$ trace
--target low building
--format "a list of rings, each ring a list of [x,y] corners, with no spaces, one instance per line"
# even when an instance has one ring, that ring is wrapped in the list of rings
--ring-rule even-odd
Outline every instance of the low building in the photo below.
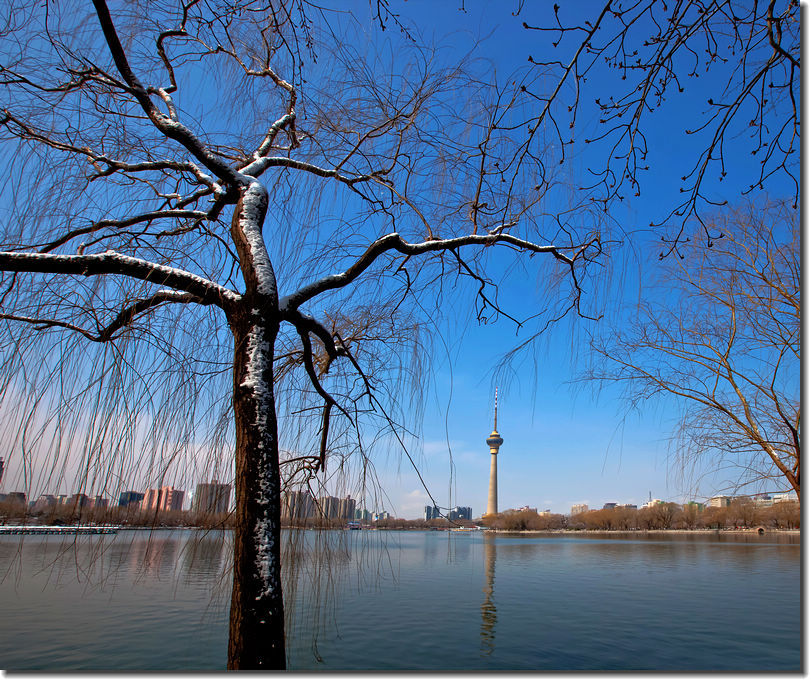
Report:
[[[356,521],[364,522],[368,522],[372,521],[373,516],[371,512],[364,508],[356,508],[354,517]]]
[[[730,496],[716,496],[709,499],[708,506],[711,507],[728,507],[731,505],[732,499]]]
[[[89,509],[92,507],[92,499],[87,495],[83,493],[76,493],[68,498],[67,503],[66,501],[67,506],[76,510]]]
[[[619,505],[615,502],[608,502],[603,505],[603,509],[605,510],[609,509],[613,509]]]
[[[56,507],[57,503],[57,499],[56,496],[48,494],[41,494],[33,504],[32,511],[37,512],[41,512]]]
[[[10,492],[6,494],[4,501],[7,504],[16,506],[18,505],[22,506],[26,506],[27,500],[26,493],[22,492]]]
[[[798,498],[797,493],[793,492],[780,493],[773,495],[772,500],[773,504],[779,503],[786,502],[798,503]]]

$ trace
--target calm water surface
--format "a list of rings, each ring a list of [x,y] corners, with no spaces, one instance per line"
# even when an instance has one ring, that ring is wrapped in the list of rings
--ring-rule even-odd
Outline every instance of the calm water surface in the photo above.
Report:
[[[287,536],[286,563],[291,580],[285,594],[291,618],[288,639],[290,668],[309,670],[487,669],[494,670],[801,670],[801,557],[799,536],[549,536],[430,532],[305,532]],[[187,531],[125,531],[115,535],[66,540],[53,537],[0,537],[0,669],[221,670],[226,664],[230,545],[228,535]]]

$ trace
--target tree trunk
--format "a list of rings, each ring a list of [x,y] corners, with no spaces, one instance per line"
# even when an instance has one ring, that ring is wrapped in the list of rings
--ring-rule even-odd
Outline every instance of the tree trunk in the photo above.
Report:
[[[235,338],[234,403],[236,434],[236,452],[234,556],[233,583],[230,619],[228,669],[284,669],[286,665],[284,611],[280,566],[280,489],[277,427],[273,389],[273,351],[279,323],[260,319],[255,309],[250,319],[232,323]]]

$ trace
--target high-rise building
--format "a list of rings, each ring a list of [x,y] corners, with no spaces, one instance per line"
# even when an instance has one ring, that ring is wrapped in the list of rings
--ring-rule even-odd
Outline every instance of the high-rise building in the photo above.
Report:
[[[125,491],[120,494],[118,507],[138,507],[144,498],[144,494],[136,491]]]
[[[4,470],[4,460],[1,456],[0,459],[0,483],[2,483],[3,474]]]
[[[327,519],[334,519],[339,518],[339,508],[341,500],[339,498],[331,496],[324,496],[319,498],[318,499],[318,509],[320,517]]]
[[[486,442],[490,449],[491,459],[488,500],[486,514],[494,514],[498,513],[497,472],[497,455],[500,447],[504,442],[497,430],[498,386],[495,393],[494,416],[494,426],[493,431],[486,440]]]
[[[436,519],[441,517],[441,512],[439,506],[425,506],[424,511],[424,520],[429,520]]]
[[[351,520],[354,519],[356,506],[356,500],[352,498],[349,495],[340,500],[339,509],[339,518],[347,520]]]
[[[106,508],[109,506],[109,499],[98,495],[94,498],[92,507],[95,509],[99,509]]]
[[[210,483],[201,483],[197,485],[193,505],[193,510],[198,513],[206,513],[215,514],[226,513],[229,507],[231,491],[231,485],[218,482],[214,480]]]
[[[177,489],[171,486],[165,486],[158,489],[150,489],[146,491],[144,498],[141,503],[141,508],[146,510],[171,511],[182,510],[185,496],[185,491]]]
[[[589,508],[587,504],[575,504],[571,506],[571,515],[574,516],[583,513],[588,512]]]
[[[315,516],[315,501],[309,490],[300,490],[298,491],[289,491],[283,496],[282,507],[282,516],[286,518],[295,519],[303,519],[310,518]]]
[[[449,513],[449,519],[453,521],[456,520],[472,520],[472,508],[468,507],[456,506]]]

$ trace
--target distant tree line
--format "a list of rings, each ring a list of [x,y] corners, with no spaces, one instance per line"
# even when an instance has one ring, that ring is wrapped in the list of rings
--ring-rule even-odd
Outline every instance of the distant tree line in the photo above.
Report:
[[[729,506],[703,508],[694,504],[663,503],[639,509],[620,507],[587,511],[576,515],[548,514],[541,515],[531,510],[511,511],[485,516],[476,521],[449,521],[444,518],[426,520],[420,519],[388,518],[363,523],[363,527],[385,530],[441,530],[482,525],[490,529],[511,531],[582,530],[601,531],[725,529],[764,527],[768,529],[800,529],[801,517],[800,505],[792,500],[759,507],[748,497],[734,499]],[[55,505],[35,512],[21,503],[4,501],[0,505],[0,525],[25,523],[40,525],[85,525],[110,524],[125,527],[170,527],[233,528],[233,514],[200,513],[191,510],[175,511],[146,510],[134,507],[83,508],[69,505]],[[347,520],[314,517],[303,519],[284,519],[284,527],[339,529],[346,527]]]
[[[664,503],[638,509],[619,507],[609,509],[591,510],[571,516],[556,514],[539,515],[531,511],[507,512],[483,517],[482,524],[495,530],[655,530],[729,529],[762,527],[770,529],[791,529],[800,528],[801,517],[800,506],[797,502],[782,502],[762,507],[757,506],[749,497],[733,500],[730,506],[702,508],[698,505],[681,505],[674,503]]]
[[[541,515],[531,510],[522,510],[520,511],[510,511],[482,516],[482,524],[494,530],[552,530],[567,528],[567,516],[559,514],[549,514]]]

